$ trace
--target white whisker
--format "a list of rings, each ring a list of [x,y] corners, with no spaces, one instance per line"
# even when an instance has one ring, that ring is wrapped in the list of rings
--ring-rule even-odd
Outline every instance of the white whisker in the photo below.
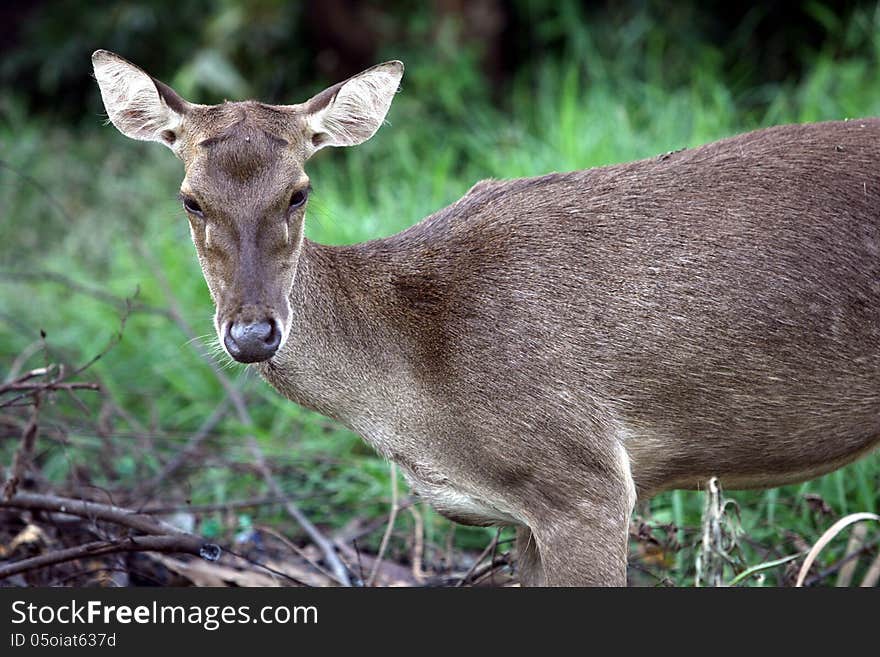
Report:
[[[216,340],[216,336],[213,332],[193,337],[185,342],[184,341],[184,346],[188,346],[195,342],[200,342],[208,346],[212,340]]]

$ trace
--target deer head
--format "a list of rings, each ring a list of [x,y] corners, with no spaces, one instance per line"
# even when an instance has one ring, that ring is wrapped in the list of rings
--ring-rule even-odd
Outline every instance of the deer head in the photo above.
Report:
[[[179,191],[203,273],[216,308],[214,320],[219,341],[234,360],[247,363],[269,360],[286,341],[291,321],[290,297],[304,236],[304,221],[311,183],[303,165],[316,151],[328,146],[352,146],[368,140],[381,126],[404,72],[400,61],[382,63],[333,86],[301,104],[278,106],[253,101],[231,102],[211,106],[189,103],[166,85],[114,53],[98,49],[91,58],[109,120],[127,137],[164,143],[183,161],[186,172]]]

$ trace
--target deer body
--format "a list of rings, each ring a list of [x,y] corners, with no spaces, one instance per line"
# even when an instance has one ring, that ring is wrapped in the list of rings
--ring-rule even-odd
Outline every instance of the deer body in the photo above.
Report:
[[[294,190],[283,231],[265,218],[272,213],[250,197],[248,213],[261,221],[235,224],[218,209],[186,207],[191,215],[217,213],[213,223],[192,221],[193,237],[218,310],[218,332],[234,345],[280,393],[351,428],[402,469],[413,488],[445,515],[468,524],[517,524],[520,567],[525,584],[624,584],[629,516],[635,500],[672,487],[694,488],[716,475],[729,488],[774,486],[819,475],[853,460],[878,444],[880,433],[880,120],[864,120],[772,128],[640,162],[529,179],[479,182],[463,199],[394,236],[353,246],[327,247],[303,239]],[[230,163],[237,174],[220,176],[236,198],[269,179],[278,150],[259,144],[275,119],[257,105],[229,104],[196,148],[186,141],[179,153],[187,165],[186,195]],[[280,253],[273,269],[288,291],[283,303],[264,290],[250,303],[246,289],[264,289],[243,253],[249,249],[260,255]],[[295,112],[333,112],[339,101],[318,96]],[[203,126],[209,109],[194,106],[178,113]],[[221,152],[204,141],[225,134]],[[305,175],[294,166],[284,177],[296,181]],[[335,122],[319,140],[336,139]],[[128,135],[124,118],[113,121]]]

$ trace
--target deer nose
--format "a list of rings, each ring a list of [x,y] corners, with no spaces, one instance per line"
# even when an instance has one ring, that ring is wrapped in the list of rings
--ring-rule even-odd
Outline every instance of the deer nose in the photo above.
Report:
[[[255,322],[246,322],[234,321],[229,324],[224,340],[225,346],[232,357],[239,362],[248,363],[259,362],[267,360],[273,356],[279,347],[281,339],[281,330],[276,321],[271,318]]]

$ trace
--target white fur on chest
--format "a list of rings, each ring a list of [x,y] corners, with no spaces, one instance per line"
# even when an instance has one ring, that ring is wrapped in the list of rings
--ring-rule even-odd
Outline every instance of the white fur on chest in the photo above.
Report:
[[[405,477],[412,488],[438,511],[449,518],[461,523],[478,525],[513,524],[522,524],[514,516],[483,498],[472,493],[444,478],[437,483],[427,482],[408,469],[401,467]],[[420,471],[425,469],[421,466]]]
[[[503,507],[503,503],[491,502],[473,486],[453,481],[441,465],[432,461],[426,454],[411,443],[409,436],[402,436],[381,423],[362,419],[351,427],[384,456],[397,464],[412,490],[442,514],[454,520],[466,524],[485,525],[506,524],[523,524]],[[418,453],[418,457],[411,456]]]

